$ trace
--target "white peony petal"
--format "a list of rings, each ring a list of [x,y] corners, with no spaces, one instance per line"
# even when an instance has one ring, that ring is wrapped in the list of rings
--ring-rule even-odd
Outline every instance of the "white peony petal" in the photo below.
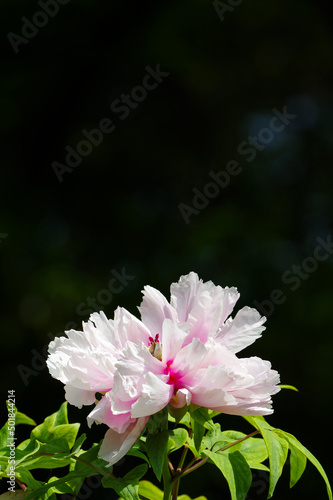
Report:
[[[132,417],[142,417],[154,414],[163,409],[169,402],[173,395],[174,390],[174,386],[164,382],[153,373],[150,372],[145,375],[145,382],[142,387],[142,394],[137,401],[133,404],[131,412]]]
[[[115,312],[115,329],[118,333],[120,346],[125,347],[128,341],[135,343],[143,342],[147,346],[150,338],[151,334],[144,324],[134,316],[125,309],[118,307]]]
[[[150,286],[144,286],[144,296],[139,309],[144,325],[150,330],[152,338],[155,338],[156,334],[161,334],[163,322],[166,319],[171,319],[176,322],[178,320],[176,311],[168,302],[164,296],[156,289]]]
[[[95,391],[83,390],[69,385],[65,385],[65,398],[70,404],[79,408],[82,408],[83,405],[90,405],[94,403],[96,399],[95,395]]]
[[[113,414],[111,407],[111,400],[110,393],[107,393],[97,404],[87,417],[88,426],[91,427],[92,423],[102,423],[115,430],[116,432],[121,433],[125,432],[129,425],[134,422],[134,420],[129,412],[117,415]]]
[[[255,342],[256,339],[260,337],[262,332],[266,327],[262,325],[266,321],[266,317],[261,317],[259,313],[256,309],[248,307],[243,307],[236,315],[234,319],[229,319],[220,329],[215,337],[216,340],[233,352],[236,353]]]
[[[170,401],[171,405],[176,408],[180,408],[186,405],[188,406],[190,405],[192,396],[190,391],[188,389],[182,388],[184,389],[179,389]]]
[[[130,424],[124,433],[119,433],[112,429],[109,429],[105,435],[98,456],[108,462],[110,466],[119,461],[130,449],[139,437],[145,426],[148,421],[149,417],[144,417],[138,419]]]
[[[162,347],[162,355],[163,363],[167,363],[173,360],[178,352],[181,348],[187,335],[187,331],[185,331],[184,327],[185,325],[178,324],[173,322],[172,320],[166,319],[163,323],[161,339]]]
[[[196,301],[196,297],[200,288],[202,285],[202,280],[199,280],[198,274],[191,272],[187,275],[181,276],[178,283],[172,283],[171,288],[171,298],[170,302],[173,307],[177,312],[179,320],[180,321],[185,323],[188,319],[189,314],[193,308]]]
[[[71,388],[68,393],[68,397],[77,402],[77,405],[84,404],[84,396],[78,393],[75,395],[73,391],[76,389],[95,392],[99,391],[104,392],[110,390],[113,384],[113,377],[115,370],[115,362],[117,361],[118,353],[116,348],[112,342],[115,340],[114,327],[113,321],[108,320],[103,313],[95,313],[90,316],[90,321],[83,323],[83,332],[72,330],[66,331],[67,337],[56,338],[49,345],[49,356],[47,360],[47,365],[52,376]]]

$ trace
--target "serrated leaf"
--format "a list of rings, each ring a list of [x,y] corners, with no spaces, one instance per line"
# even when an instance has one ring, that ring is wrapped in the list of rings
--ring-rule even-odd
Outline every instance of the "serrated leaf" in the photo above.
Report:
[[[260,430],[266,445],[268,453],[270,466],[270,480],[268,498],[272,497],[275,488],[278,480],[280,477],[288,455],[288,443],[285,438],[277,434],[275,429],[267,423],[263,417],[246,417],[247,421],[252,421],[254,426]]]
[[[303,445],[292,435],[286,432],[281,430],[277,430],[288,442],[306,456],[307,459],[316,467],[318,471],[321,475],[325,482],[329,499],[332,500],[332,490],[327,476],[324,469],[320,463],[308,449]]]
[[[289,442],[290,456],[290,488],[294,486],[298,481],[302,475],[306,467],[307,461],[306,456]]]
[[[245,500],[247,494],[251,486],[252,480],[252,473],[245,459],[239,451],[228,453],[221,452],[215,453],[208,450],[204,450],[203,453],[210,458],[215,465],[219,468],[228,483],[232,500]]]
[[[147,436],[146,443],[148,457],[154,472],[159,482],[161,479],[163,467],[166,456],[168,446],[169,436],[168,431],[163,431],[156,434],[150,434]]]

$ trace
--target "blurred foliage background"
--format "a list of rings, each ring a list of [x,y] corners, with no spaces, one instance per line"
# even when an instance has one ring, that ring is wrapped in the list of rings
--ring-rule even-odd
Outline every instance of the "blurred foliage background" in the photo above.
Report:
[[[170,283],[194,269],[202,278],[224,286],[237,286],[241,294],[238,306],[261,304],[269,318],[263,338],[241,355],[269,358],[284,383],[297,385],[299,393],[284,391],[274,397],[274,413],[268,421],[296,435],[321,460],[332,480],[332,458],[329,445],[332,404],[332,343],[333,259],[330,253],[317,265],[307,259],[318,245],[318,237],[329,242],[332,232],[332,78],[333,44],[328,2],[310,0],[276,1],[245,0],[223,12],[222,4],[205,0],[157,2],[63,1],[55,15],[36,16],[44,2],[2,0],[0,16],[3,49],[0,101],[2,152],[0,236],[2,378],[1,382],[1,423],[6,419],[5,404],[8,389],[15,389],[18,407],[39,422],[59,408],[64,396],[62,384],[49,376],[42,354],[51,338],[88,318],[90,309],[104,310],[110,318],[119,304],[136,313],[143,286],[150,283],[168,296]],[[52,162],[65,163],[67,145],[75,150],[85,137],[82,131],[94,129],[107,117],[116,127],[71,171],[57,176]],[[299,484],[288,491],[288,465],[274,499],[325,498],[325,486],[318,474],[310,464]],[[185,480],[181,491],[194,495],[205,494],[211,500],[229,497],[224,481],[210,466]],[[232,159],[242,168],[214,197],[198,199],[212,180],[209,172],[220,173]],[[141,85],[149,68],[156,69],[170,74],[145,96],[134,88]],[[263,134],[276,110],[284,110],[296,117],[272,136]],[[133,92],[138,98],[125,120],[114,108],[116,99]],[[248,499],[266,498],[267,476],[256,473]],[[253,160],[239,150],[241,143],[259,135],[269,139],[257,149]],[[116,294],[108,291],[108,284],[114,272],[131,276]],[[241,418],[221,417],[223,427],[250,430]],[[88,410],[70,408],[70,419],[84,422]],[[266,303],[274,289],[282,290],[283,304]],[[89,432],[90,441],[102,438],[106,428],[96,427]],[[94,489],[89,498],[112,498],[112,492]],[[179,205],[193,209],[186,224]],[[295,272],[303,272],[296,289]],[[40,28],[25,27],[34,21]]]

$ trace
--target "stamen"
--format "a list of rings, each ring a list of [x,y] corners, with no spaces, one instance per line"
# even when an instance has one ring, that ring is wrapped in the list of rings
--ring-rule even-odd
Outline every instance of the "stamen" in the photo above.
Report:
[[[148,345],[150,353],[155,357],[160,360],[161,360],[162,356],[161,345],[159,339],[159,334],[156,334],[155,336],[155,340],[153,337],[149,337],[149,343]]]

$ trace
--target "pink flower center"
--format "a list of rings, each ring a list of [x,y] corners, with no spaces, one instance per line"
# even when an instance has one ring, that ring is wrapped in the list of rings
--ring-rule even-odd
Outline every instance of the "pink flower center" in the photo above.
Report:
[[[175,394],[180,387],[178,374],[173,371],[172,366],[172,361],[169,361],[166,366],[165,374],[169,375],[169,379],[167,383],[170,385],[174,385],[174,392]]]

